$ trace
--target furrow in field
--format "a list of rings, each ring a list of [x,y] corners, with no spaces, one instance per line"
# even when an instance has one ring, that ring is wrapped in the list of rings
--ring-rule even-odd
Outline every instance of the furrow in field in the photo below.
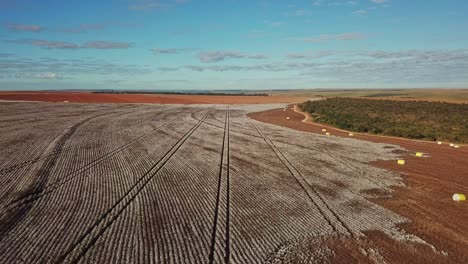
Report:
[[[63,152],[78,146],[73,146],[69,147],[64,144],[61,148],[57,149],[49,149],[47,148],[41,149],[41,145],[37,145],[36,142],[46,142],[46,139],[51,139],[51,135],[49,134],[42,140],[38,141],[38,138],[34,137],[32,142],[28,142],[32,145],[33,148],[37,147],[37,151],[30,152],[31,145],[29,145],[27,151],[23,150],[18,156],[10,157],[5,156],[6,159],[3,162],[2,167],[3,167],[0,171],[0,175],[4,175],[25,167]],[[82,120],[76,122],[78,123],[84,120],[87,121],[83,123],[89,123],[92,119],[97,119],[111,115],[118,115],[122,113],[119,111],[112,111],[110,112],[94,114]],[[46,126],[38,127],[37,129],[40,133],[49,127],[53,126],[62,125],[56,123],[61,121],[52,119],[52,122]],[[77,123],[73,123],[65,128],[65,133],[75,125]],[[63,132],[55,138],[51,140],[51,144],[62,136]],[[65,124],[67,124],[71,121],[66,121]],[[94,139],[89,142],[92,142],[96,139]],[[40,154],[35,152],[40,151]],[[24,156],[24,159],[20,158]],[[83,126],[79,126],[80,128]]]
[[[139,181],[130,188],[123,197],[122,197],[97,220],[94,225],[87,229],[87,230],[62,256],[57,259],[57,263],[77,263],[94,244],[97,240],[112,224],[122,213],[143,189],[148,183],[176,152],[182,145],[203,122],[204,118],[202,121],[198,123],[183,136],[163,157],[163,158],[141,177]]]
[[[233,133],[230,137],[230,182],[229,186],[230,190],[230,212],[229,219],[230,263],[264,263],[268,257],[281,251],[285,243],[309,236],[318,236],[333,234],[333,230],[294,178],[278,158],[275,153],[265,142],[262,138],[237,133]],[[231,119],[238,127],[244,127],[244,131],[255,131],[242,111],[233,112]]]
[[[33,170],[32,182],[29,185],[26,190],[25,195],[29,193],[41,193],[44,189],[46,183],[49,177],[51,169],[54,167],[57,161],[57,156],[49,156],[40,164],[38,164],[37,169]],[[0,230],[0,239],[16,225],[25,217],[31,207],[30,206],[26,206],[18,210],[9,210],[7,213],[3,211],[0,221],[1,225]],[[72,126],[56,140],[53,144],[48,147],[48,149],[52,149],[53,152],[58,151],[61,149],[68,139],[72,137],[78,127],[93,119],[107,114],[99,114],[94,116],[86,118],[77,123]]]
[[[215,208],[211,233],[211,241],[210,250],[208,258],[208,263],[218,263],[223,262],[228,263],[230,258],[229,235],[229,169],[230,171],[229,162],[229,106],[226,110],[224,122],[224,131],[219,168],[218,182],[217,187]],[[220,214],[224,214],[225,222],[221,225],[220,221]],[[225,204],[221,204],[223,199]]]
[[[64,152],[72,150],[78,148],[82,148],[94,143],[100,140],[105,140],[108,138],[112,137],[115,133],[122,132],[126,130],[131,130],[143,124],[143,121],[132,125],[129,127],[123,127],[116,131],[113,131],[113,133],[108,134],[98,137],[94,137],[90,140],[86,140],[86,141],[70,145],[64,146],[59,149],[55,149],[51,151],[43,151],[45,152],[31,159],[26,160],[4,168],[0,169],[0,175],[4,175],[13,172],[17,170],[31,165],[41,160],[46,159],[52,156],[58,155]],[[95,118],[102,117],[108,115],[117,114],[121,114],[118,112],[111,112],[110,113],[106,113],[93,117]],[[128,115],[133,113],[125,113],[122,115]]]
[[[91,225],[93,221],[115,202],[127,190],[153,165],[161,158],[165,151],[169,149],[179,138],[179,130],[189,129],[195,123],[185,118],[162,130],[158,137],[149,137],[135,144],[102,163],[85,172],[86,177],[80,177],[80,181],[74,181],[74,184],[67,184],[50,195],[43,197],[36,202],[33,211],[24,222],[10,234],[4,243],[16,243],[13,237],[22,237],[32,233],[37,239],[24,244],[36,244],[33,242],[46,241],[53,245],[52,256],[65,251],[64,247],[68,247],[72,241],[76,240],[79,233],[83,232],[85,227]],[[33,256],[23,256],[23,258],[33,258],[39,252],[45,252],[36,248]],[[118,183],[123,179],[129,180],[127,186],[122,186]],[[11,252],[18,252],[18,246],[9,248]],[[54,229],[60,230],[60,232],[54,231]],[[63,241],[63,237],[68,238]]]
[[[278,157],[281,161],[288,169],[290,171],[291,175],[295,177],[298,182],[323,215],[327,220],[334,230],[339,234],[345,234],[353,236],[354,234],[352,230],[343,221],[332,209],[327,203],[325,199],[319,194],[315,188],[306,181],[302,175],[274,144],[270,139],[266,138],[262,132],[258,128],[249,118],[249,120],[258,133],[263,137],[265,141],[272,149],[276,153]]]
[[[116,148],[102,156],[89,162],[85,165],[63,176],[59,179],[51,184],[45,186],[41,189],[26,193],[20,197],[10,202],[3,210],[10,210],[14,208],[21,207],[33,202],[41,197],[50,193],[78,177],[82,176],[84,172],[88,170],[92,167],[100,163],[105,161],[113,156],[129,147],[135,143],[144,139],[145,138],[154,134],[164,127],[172,123],[181,117],[178,116],[164,123],[155,129],[124,144]]]
[[[119,258],[115,254],[109,255],[105,252],[124,252],[124,245],[117,242],[114,238],[123,232],[122,228],[128,220],[132,222],[135,229],[144,231],[135,233],[130,230],[121,236],[135,238],[134,251],[145,252],[145,263],[202,263],[207,261],[210,244],[210,232],[212,225],[219,171],[219,160],[223,134],[203,123],[200,127],[160,171],[130,206],[136,211],[141,212],[141,215],[132,215],[129,220],[121,216],[104,235],[99,238],[96,244],[83,259],[83,264],[95,260],[113,260]],[[136,262],[135,258],[143,258],[129,252],[125,255],[130,255],[130,262]],[[216,115],[222,114],[220,110]]]

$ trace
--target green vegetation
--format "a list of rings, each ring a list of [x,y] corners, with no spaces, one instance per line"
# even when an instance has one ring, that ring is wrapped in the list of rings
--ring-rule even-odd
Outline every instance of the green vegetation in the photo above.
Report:
[[[437,102],[412,101],[376,100],[366,99],[344,98],[330,98],[323,100],[306,102],[300,105],[302,111],[310,113],[315,122],[327,124],[343,129],[351,131],[378,134],[416,139],[433,140],[440,140],[453,142],[468,143],[468,104],[456,104]]]
[[[468,103],[468,89],[340,89],[316,89],[314,90],[296,90],[287,92],[285,91],[277,91],[271,92],[271,94],[306,97],[321,97],[328,98],[339,97],[362,98],[370,98],[368,97],[383,99],[394,99],[398,100],[402,99],[406,101],[409,99],[414,100],[435,101],[439,101],[455,103]]]
[[[364,95],[361,97],[409,97],[409,94],[401,93],[373,93],[375,94]]]

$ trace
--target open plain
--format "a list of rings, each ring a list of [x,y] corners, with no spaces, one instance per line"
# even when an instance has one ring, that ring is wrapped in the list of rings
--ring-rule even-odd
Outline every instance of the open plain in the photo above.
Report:
[[[383,263],[389,254],[392,259],[407,260],[409,256],[423,256],[436,262],[445,260],[450,256],[422,238],[402,229],[410,220],[373,201],[379,197],[391,197],[393,188],[405,186],[402,177],[397,173],[376,166],[371,163],[381,160],[394,160],[405,151],[396,145],[306,133],[249,119],[248,113],[277,108],[284,105],[166,105],[42,103],[2,102],[0,106],[0,165],[0,263],[260,263],[341,263],[350,261],[364,263]],[[395,244],[410,249],[410,253],[394,252]]]
[[[0,100],[9,101],[31,101],[54,102],[94,103],[130,103],[175,104],[261,104],[284,103],[299,103],[307,100],[311,97],[284,94],[278,95],[206,95],[186,94],[142,94],[96,93],[83,91],[79,92],[73,92],[53,91],[49,92],[37,91],[0,91]]]

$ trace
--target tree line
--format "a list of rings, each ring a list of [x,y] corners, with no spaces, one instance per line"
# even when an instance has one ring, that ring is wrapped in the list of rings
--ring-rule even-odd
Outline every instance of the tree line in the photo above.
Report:
[[[368,133],[427,140],[438,140],[463,143],[468,143],[468,104],[455,104],[443,102],[411,101],[379,100],[351,98],[328,98],[328,99],[316,101],[308,101],[300,105],[301,110],[310,113],[315,122],[327,124],[350,131]]]

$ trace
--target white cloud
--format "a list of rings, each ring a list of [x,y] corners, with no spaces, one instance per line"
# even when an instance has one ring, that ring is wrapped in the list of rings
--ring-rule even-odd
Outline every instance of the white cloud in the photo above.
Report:
[[[194,49],[180,48],[171,48],[165,49],[155,48],[150,50],[156,55],[161,54],[178,54],[192,51]]]
[[[185,69],[200,72],[208,71],[221,72],[241,71],[266,72],[294,72],[300,76],[328,78],[328,79],[339,82],[375,82],[393,84],[397,84],[402,82],[409,83],[463,83],[468,81],[468,49],[460,50],[414,50],[390,51],[348,52],[345,57],[338,58],[336,57],[322,61],[309,62],[275,62],[262,64],[246,65],[192,65],[179,67],[179,69]],[[300,57],[300,53],[292,56]]]
[[[7,40],[4,42],[18,44],[22,44],[34,46],[49,49],[71,49],[71,50],[80,48],[78,47],[80,46],[74,43],[62,41],[54,41],[35,39],[21,39],[17,40]]]
[[[129,6],[129,9],[133,11],[141,11],[158,10],[162,10],[174,7],[175,5],[179,5],[191,2],[190,0],[181,0],[167,1],[163,3],[162,1],[156,0],[132,0],[133,3]]]
[[[352,13],[355,15],[362,16],[366,14],[367,14],[367,10],[361,9],[359,10],[357,10]]]
[[[336,52],[332,50],[322,50],[324,51],[320,51],[314,54],[310,53],[290,53],[285,56],[289,59],[317,59],[329,56],[336,54]]]
[[[58,79],[62,78],[56,73],[48,72],[44,73],[16,73],[15,76],[14,74],[15,78],[25,78],[42,79]]]
[[[92,30],[101,30],[105,28],[106,28],[106,24],[81,24],[81,25],[74,27],[70,27],[62,28],[58,30],[59,32],[72,33],[83,33],[88,32]]]
[[[44,28],[40,26],[36,25],[32,25],[16,24],[9,24],[5,26],[11,31],[18,31],[35,32],[40,32],[44,30]]]
[[[351,0],[345,1],[339,1],[321,0],[316,0],[311,3],[315,6],[328,6],[332,7],[337,6],[349,6],[358,4],[358,2],[356,1]]]
[[[281,26],[285,23],[281,21],[273,21],[265,20],[264,23],[268,24],[269,26],[276,27]]]
[[[126,49],[131,47],[131,44],[126,42],[119,42],[99,41],[91,41],[93,42],[88,42],[83,45],[82,48],[101,49]]]
[[[299,9],[295,11],[295,15],[298,16],[304,16],[306,13],[306,11],[302,9]]]
[[[4,42],[9,43],[27,45],[29,45],[49,49],[55,49],[74,50],[86,48],[91,49],[126,49],[131,47],[132,45],[131,43],[123,42],[96,41],[91,41],[81,45],[75,43],[63,41],[54,41],[35,39],[19,39],[17,40],[7,40]]]
[[[239,52],[225,51],[210,51],[208,52],[201,52],[197,54],[197,56],[201,62],[208,63],[218,62],[223,61],[226,59],[230,59],[234,58],[239,59],[264,59],[268,58],[264,55],[260,54],[247,54]]]
[[[14,55],[6,57],[0,57],[0,73],[14,78],[19,78],[23,77],[48,79],[59,78],[63,75],[72,76],[76,74],[105,75],[116,75],[120,76],[127,75],[137,75],[150,73],[151,71],[147,66],[141,65],[112,63],[108,61],[89,59],[57,59],[44,57],[38,58],[25,58]]]

